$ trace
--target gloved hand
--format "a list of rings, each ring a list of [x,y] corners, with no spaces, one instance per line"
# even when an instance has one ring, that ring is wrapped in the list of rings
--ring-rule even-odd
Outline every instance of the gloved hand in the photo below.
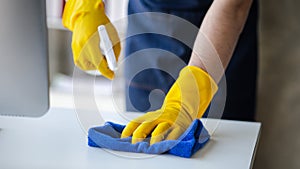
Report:
[[[194,119],[202,117],[209,104],[212,99],[218,88],[214,81],[206,72],[199,68],[194,66],[187,66],[181,70],[180,75],[167,94],[161,109],[151,112],[149,112],[129,122],[123,131],[121,137],[122,138],[128,137],[132,135],[132,143],[134,144],[141,141],[151,134],[150,144],[153,144],[163,140],[175,140],[187,129]]]
[[[101,25],[105,25],[111,41],[112,41],[113,48],[117,61],[121,49],[118,35],[114,27],[110,22],[110,21],[105,14],[104,3],[100,0],[94,0],[90,1],[86,0],[68,0],[66,3],[63,15],[63,24],[66,28],[70,29],[73,33],[72,42],[73,58],[76,65],[83,70],[99,70],[102,75],[110,79],[114,78],[114,73],[109,69],[105,57],[101,54],[99,45],[100,41],[99,35],[97,29]]]

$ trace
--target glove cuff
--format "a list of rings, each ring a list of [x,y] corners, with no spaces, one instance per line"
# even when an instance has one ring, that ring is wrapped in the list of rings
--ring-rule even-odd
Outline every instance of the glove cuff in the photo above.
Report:
[[[214,95],[218,89],[217,85],[208,73],[197,67],[193,66],[187,66],[182,69],[178,78],[168,93],[166,97],[163,105],[163,109],[167,108],[171,108],[176,109],[181,112],[185,112],[185,114],[189,116],[190,120],[194,120],[196,118],[201,118],[211,101]]]
[[[84,1],[86,0],[68,0],[65,5],[65,6],[62,18],[62,23],[64,26],[65,27],[71,31],[73,31],[77,21],[79,17],[82,17],[86,15],[86,13],[99,13],[97,14],[101,16],[106,14],[105,13],[104,4],[102,0]]]
[[[185,66],[180,72],[180,76],[178,77],[186,76],[191,73],[197,82],[199,88],[204,88],[202,87],[209,88],[210,88],[212,95],[213,95],[217,92],[218,88],[217,84],[216,83],[213,79],[207,72],[200,68],[195,66]]]

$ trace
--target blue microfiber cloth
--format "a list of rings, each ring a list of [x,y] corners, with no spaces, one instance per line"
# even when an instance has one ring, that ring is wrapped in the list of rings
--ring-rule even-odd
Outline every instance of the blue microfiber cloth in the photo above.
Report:
[[[111,122],[107,122],[102,126],[89,129],[88,136],[88,145],[92,147],[96,147],[105,148],[118,151],[134,152],[138,153],[159,154],[165,153],[170,154],[177,156],[189,158],[196,152],[200,149],[209,141],[210,137],[208,132],[203,125],[201,121],[197,119],[198,120],[194,120],[187,130],[182,135],[179,139],[175,140],[165,140],[152,145],[149,144],[150,138],[147,138],[143,141],[135,144],[131,144],[131,137],[121,139],[120,137],[123,130],[125,126]]]

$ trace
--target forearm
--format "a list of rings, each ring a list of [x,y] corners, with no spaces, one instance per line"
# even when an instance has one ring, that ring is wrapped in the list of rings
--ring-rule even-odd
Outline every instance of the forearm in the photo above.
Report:
[[[195,41],[192,55],[189,64],[195,66],[199,67],[208,72],[213,78],[217,83],[220,80],[230,60],[234,50],[240,34],[242,31],[250,8],[253,0],[214,0],[214,1],[207,13],[200,28],[200,30]]]

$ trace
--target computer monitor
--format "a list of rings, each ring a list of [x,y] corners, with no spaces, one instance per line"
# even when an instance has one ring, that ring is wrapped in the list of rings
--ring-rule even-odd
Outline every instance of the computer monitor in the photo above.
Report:
[[[45,0],[1,0],[0,9],[0,91],[0,115],[36,117],[44,115],[47,111],[49,107],[49,97],[48,66],[48,47]]]

